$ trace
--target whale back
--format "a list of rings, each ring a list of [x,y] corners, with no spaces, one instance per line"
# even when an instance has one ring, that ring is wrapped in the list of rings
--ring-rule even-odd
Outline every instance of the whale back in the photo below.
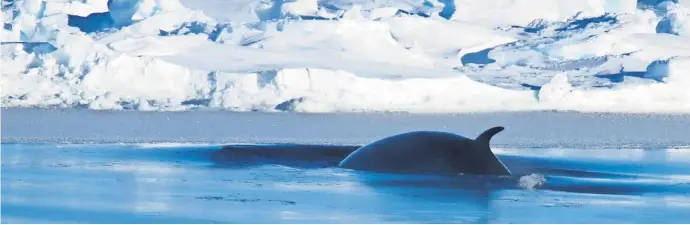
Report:
[[[448,154],[454,152],[449,150],[454,149],[458,139],[464,139],[466,146],[471,146],[472,140],[453,134],[441,132],[429,131],[415,131],[389,136],[375,141],[361,147],[349,155],[338,164],[341,167],[350,169],[383,172],[402,173],[451,173],[457,169],[453,161],[454,157]]]
[[[511,175],[507,169],[492,152],[489,146],[489,142],[493,136],[504,129],[500,127],[494,127],[484,132],[475,139],[471,139],[452,133],[429,131],[415,131],[391,136],[375,141],[356,150],[339,163],[340,167],[358,170],[364,170],[384,172],[419,173],[462,173],[496,175]]]

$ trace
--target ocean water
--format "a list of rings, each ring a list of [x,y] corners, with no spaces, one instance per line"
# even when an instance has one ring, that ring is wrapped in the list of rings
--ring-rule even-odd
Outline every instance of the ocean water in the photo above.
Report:
[[[589,114],[547,112],[471,114],[332,114],[236,113],[217,111],[181,112],[149,112],[19,109],[2,109],[1,179],[2,223],[686,223],[690,222],[690,168],[690,117],[686,115],[645,115]],[[507,130],[496,135],[490,144],[501,161],[513,172],[513,176],[499,177],[464,175],[421,175],[387,174],[348,170],[333,166],[357,146],[396,133],[414,130],[442,130],[472,137],[495,125],[505,126]]]
[[[332,166],[350,148],[329,146],[241,145],[236,146],[167,144],[20,144],[2,144],[2,223],[9,223],[687,223],[690,219],[690,149],[624,149],[508,148],[494,149],[499,157],[513,172],[514,176],[502,177],[386,174],[347,170]]]

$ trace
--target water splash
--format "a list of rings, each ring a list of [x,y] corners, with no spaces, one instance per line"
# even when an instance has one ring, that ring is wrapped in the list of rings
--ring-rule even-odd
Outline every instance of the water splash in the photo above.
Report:
[[[541,174],[531,174],[524,176],[520,177],[519,181],[518,186],[525,189],[532,190],[539,186],[542,186],[546,181],[545,177]]]

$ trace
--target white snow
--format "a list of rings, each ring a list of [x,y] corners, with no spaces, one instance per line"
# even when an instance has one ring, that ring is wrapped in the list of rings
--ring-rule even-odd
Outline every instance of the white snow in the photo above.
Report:
[[[553,21],[562,21],[576,15],[587,17],[595,17],[607,13],[631,13],[635,11],[636,7],[636,0],[589,0],[569,1],[547,0],[498,0],[486,1],[464,0],[453,0],[456,10],[451,19],[458,21],[470,21],[477,22],[489,25],[519,25],[524,26],[536,19],[541,19]]]
[[[318,4],[317,0],[295,0],[291,1],[284,1],[281,7],[281,11],[284,15],[282,16],[289,16],[312,15],[316,15],[318,11]]]
[[[109,11],[108,1],[96,0],[86,0],[82,1],[71,1],[67,4],[63,4],[62,2],[58,1],[46,1],[47,7],[52,6],[56,8],[67,9],[67,14],[71,15],[75,15],[85,17],[93,13],[100,13]],[[58,13],[61,11],[55,10],[54,13]]]
[[[690,63],[690,57],[673,57],[667,60],[663,60],[655,61],[647,67],[647,73],[644,75],[651,78],[663,79],[667,82],[687,87],[690,83]]]
[[[143,20],[160,12],[179,10],[185,8],[179,2],[166,0],[111,0],[107,2],[110,15],[116,25],[126,25]]]
[[[621,112],[690,113],[690,24],[690,3],[683,1],[590,0],[584,1],[534,0],[471,1],[467,0],[422,1],[296,0],[287,1],[237,0],[229,1],[207,0],[96,0],[80,1],[21,0],[3,3],[2,58],[2,106],[7,107],[87,107],[93,109],[180,110],[203,108],[236,110],[320,112],[353,111],[467,112],[545,110],[567,110],[593,112]]]

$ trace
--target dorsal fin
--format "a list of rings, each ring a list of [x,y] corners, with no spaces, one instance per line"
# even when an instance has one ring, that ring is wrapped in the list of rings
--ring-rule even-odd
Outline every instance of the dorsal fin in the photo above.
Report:
[[[504,127],[500,126],[498,126],[489,129],[480,134],[475,140],[475,141],[480,143],[484,143],[488,145],[492,137],[496,134],[504,130]]]
[[[496,134],[504,130],[504,127],[498,126],[489,129],[480,134],[474,141],[475,145],[480,149],[478,149],[478,154],[485,154],[484,157],[487,157],[484,163],[484,173],[488,174],[501,175],[509,175],[513,174],[510,171],[491,150],[489,143],[492,137]]]

